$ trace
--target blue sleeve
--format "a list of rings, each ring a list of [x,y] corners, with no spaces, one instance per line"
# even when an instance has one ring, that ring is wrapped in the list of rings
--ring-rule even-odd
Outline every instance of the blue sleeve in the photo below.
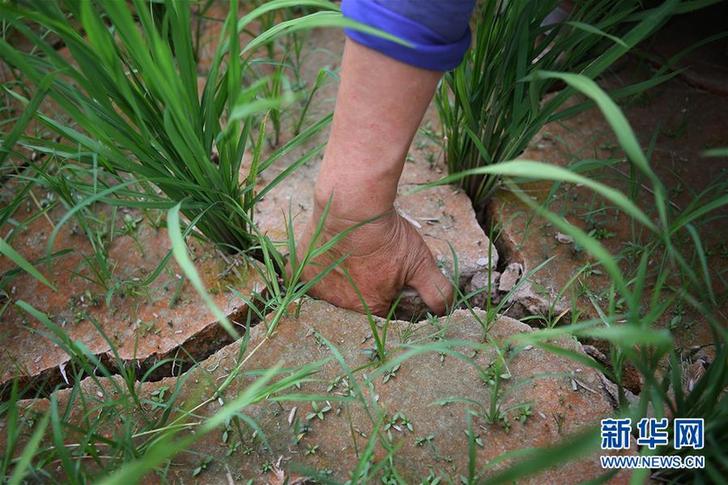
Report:
[[[471,35],[468,22],[476,0],[342,0],[341,9],[345,17],[384,31],[410,43],[412,47],[406,46],[372,35],[352,29],[345,29],[346,35],[358,43],[405,63],[429,70],[446,71],[455,68],[461,61],[470,45]]]

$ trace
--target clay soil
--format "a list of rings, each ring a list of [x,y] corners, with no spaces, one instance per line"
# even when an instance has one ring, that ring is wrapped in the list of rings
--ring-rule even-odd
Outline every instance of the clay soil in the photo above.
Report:
[[[379,402],[403,451],[396,463],[408,478],[434,473],[456,479],[466,468],[470,433],[463,404],[435,407],[432,403],[456,395],[489,406],[495,396],[483,382],[482,374],[497,358],[497,351],[508,348],[510,369],[503,406],[513,408],[509,426],[474,417],[475,432],[488,446],[477,446],[476,454],[483,463],[505,452],[555,443],[567,433],[582,429],[614,412],[614,385],[600,373],[539,349],[505,344],[535,328],[597,317],[607,298],[608,278],[596,268],[583,272],[589,256],[533,214],[519,199],[505,189],[498,191],[482,212],[476,213],[466,195],[449,185],[412,194],[410,188],[445,175],[441,147],[428,135],[439,134],[435,112],[431,108],[412,146],[400,188],[399,209],[418,227],[446,274],[454,274],[451,247],[459,261],[460,286],[469,290],[484,288],[484,274],[509,275],[513,282],[492,298],[501,298],[525,272],[551,257],[553,261],[529,279],[497,318],[461,309],[439,320],[422,318],[422,302],[410,293],[403,304],[407,318],[392,322],[394,335],[390,343],[395,355],[417,338],[436,340],[445,336],[483,346],[473,356],[474,366],[465,369],[457,359],[426,354],[403,364],[386,380],[378,374],[368,395]],[[2,305],[11,300],[26,300],[109,365],[135,365],[143,371],[156,367],[138,387],[140,395],[153,402],[161,391],[181,386],[178,409],[190,408],[237,364],[240,346],[221,329],[172,260],[151,286],[131,291],[134,282],[144,279],[169,252],[168,236],[140,213],[124,210],[119,221],[134,221],[132,230],[121,223],[109,254],[117,281],[130,283],[105,302],[105,291],[91,281],[90,246],[73,222],[62,229],[52,250],[69,252],[40,268],[59,289],[55,292],[23,273],[14,278]],[[297,439],[292,423],[317,410],[307,401],[262,404],[250,410],[271,440],[265,444],[246,431],[237,447],[213,433],[171,467],[169,478],[180,482],[217,483],[253,478],[261,483],[304,476],[291,470],[314,470],[344,481],[374,425],[366,407],[331,404],[324,418],[312,418],[306,437]],[[667,187],[675,212],[683,209],[705,188],[728,177],[728,159],[700,156],[707,147],[728,146],[728,79],[720,53],[702,51],[682,62],[686,73],[624,104],[625,113],[644,147],[654,145],[650,162]],[[257,371],[281,362],[288,368],[333,356],[321,336],[338,348],[351,369],[366,364],[372,337],[366,317],[307,299],[269,337],[261,324],[251,330],[251,345],[266,344],[249,367]],[[29,414],[46,410],[51,395],[68,407],[71,422],[83,420],[68,386],[74,364],[42,324],[10,304],[3,312],[0,327],[0,387],[6,395],[13,379],[27,389],[24,407]],[[592,109],[563,122],[547,125],[534,139],[523,157],[568,166],[585,159],[612,159],[616,162],[587,174],[625,192],[631,191],[630,168],[598,110]],[[521,187],[536,200],[598,237],[614,254],[625,254],[638,236],[629,220],[584,188],[532,182]],[[217,304],[240,328],[260,321],[239,297],[265,293],[264,283],[252,263],[224,256],[208,244],[196,241],[191,246],[196,264]],[[316,157],[264,199],[255,212],[259,227],[273,239],[284,241],[288,216],[299,231],[310,209],[310,195],[320,159]],[[713,285],[727,315],[728,225],[726,210],[712,214],[716,222],[699,228],[711,267],[718,269]],[[307,37],[302,76],[310,85],[321,67],[338,68],[343,42],[342,33],[316,30]],[[703,317],[675,306],[659,324],[673,330],[677,346],[687,349],[709,347],[713,335]],[[607,89],[645,78],[665,54],[679,48],[679,35],[660,34],[671,41],[651,47],[654,56],[631,58],[601,80]],[[17,239],[21,254],[35,260],[45,254],[51,230],[63,214],[60,208],[34,220]],[[533,480],[572,483],[600,475],[598,463],[593,455]],[[303,391],[343,393],[342,367],[331,364]],[[337,83],[332,78],[317,94],[307,119],[316,120],[333,109]],[[86,379],[81,387],[90,398],[106,403],[114,398],[109,382]],[[585,357],[608,353],[608,348],[592,348],[593,342],[562,339],[552,343]],[[639,205],[653,216],[652,192],[643,180],[637,186]],[[278,162],[264,177],[268,180],[301,155],[294,153]],[[211,416],[220,406],[215,399],[200,409],[200,417]],[[229,397],[251,382],[249,374],[234,381]],[[290,138],[296,111],[284,124],[281,143]],[[220,23],[209,21],[203,39],[213,39]],[[205,455],[211,457],[202,473],[192,473]],[[638,375],[627,384],[634,393],[641,391]],[[9,260],[0,257],[0,274],[12,269]],[[111,418],[104,427],[112,437],[116,426]],[[530,413],[520,421],[517,413],[527,405]],[[31,217],[35,209],[30,203],[22,217]],[[685,27],[677,21],[668,28],[682,31]],[[378,447],[375,455],[381,460],[387,453]],[[149,405],[147,420],[159,410]],[[311,145],[326,141],[324,132]],[[621,262],[625,271],[631,263],[626,257]],[[484,339],[484,324],[492,333]]]

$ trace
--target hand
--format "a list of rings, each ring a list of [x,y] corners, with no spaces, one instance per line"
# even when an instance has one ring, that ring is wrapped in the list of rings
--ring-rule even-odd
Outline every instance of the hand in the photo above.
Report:
[[[418,291],[421,297],[434,313],[442,315],[452,300],[453,292],[451,284],[438,268],[429,249],[415,228],[392,209],[379,217],[363,224],[350,232],[331,249],[311,262],[304,268],[302,277],[306,281],[311,280],[330,264],[343,256],[347,257],[308,292],[311,295],[341,307],[363,312],[365,308],[351,282],[356,285],[370,311],[375,315],[386,316],[391,304],[405,285]],[[316,244],[320,246],[343,231],[357,225],[358,221],[347,220],[330,212]],[[313,234],[323,211],[321,204],[315,204],[314,214],[309,221],[297,247],[297,262],[301,260],[309,249]]]
[[[443,314],[452,299],[452,288],[435,263],[431,253],[416,229],[396,213],[394,207],[398,184],[409,147],[441,77],[441,73],[410,66],[347,39],[341,66],[341,77],[330,135],[315,187],[313,213],[296,250],[298,262],[305,255],[324,208],[329,204],[329,212],[317,242],[319,246],[347,229],[354,228],[329,251],[307,265],[302,274],[303,279],[310,281],[331,263],[346,255],[344,260],[311,289],[310,294],[342,307],[361,311],[366,310],[353,285],[357,287],[371,313],[384,316],[401,289],[406,285],[415,289],[434,313]]]

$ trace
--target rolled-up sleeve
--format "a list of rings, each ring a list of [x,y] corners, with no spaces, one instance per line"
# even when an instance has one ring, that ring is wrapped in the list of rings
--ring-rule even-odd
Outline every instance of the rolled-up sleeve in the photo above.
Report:
[[[351,19],[386,32],[408,42],[412,46],[407,46],[353,29],[345,29],[346,35],[353,40],[365,46],[405,63],[429,70],[446,71],[455,68],[462,60],[471,42],[469,20],[476,0],[343,0],[341,7],[344,16]]]

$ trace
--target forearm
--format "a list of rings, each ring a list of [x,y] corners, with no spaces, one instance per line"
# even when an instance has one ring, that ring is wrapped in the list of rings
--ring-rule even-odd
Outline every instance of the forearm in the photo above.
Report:
[[[329,140],[315,189],[315,208],[300,240],[298,254],[306,254],[312,242],[320,238],[320,245],[360,222],[371,221],[357,227],[336,243],[333,248],[304,267],[302,277],[309,281],[320,274],[321,269],[338,261],[338,266],[310,290],[309,294],[340,306],[383,316],[388,313],[392,302],[404,286],[414,288],[433,312],[443,314],[452,298],[452,289],[449,281],[441,272],[424,240],[415,227],[393,210],[398,184],[409,146],[433,94],[441,73],[407,65],[347,39],[342,64],[341,81]],[[331,204],[323,226],[318,226],[324,208],[330,200]]]
[[[430,101],[442,73],[423,69],[402,63],[347,39],[342,62],[341,76],[332,128],[315,191],[317,205],[322,206],[332,199],[332,213],[352,221],[361,221],[392,210],[399,180],[408,149]]]
[[[338,241],[334,247],[304,267],[302,277],[308,281],[321,276],[320,270],[334,263],[338,266],[310,289],[310,294],[346,308],[386,315],[393,300],[404,286],[414,288],[433,312],[441,315],[453,298],[451,283],[442,273],[425,242],[415,227],[393,210],[399,180],[409,147],[430,101],[443,71],[454,68],[460,61],[471,39],[466,20],[475,0],[450,0],[441,4],[427,0],[344,0],[341,11],[349,18],[390,33],[407,42],[409,47],[373,36],[348,31],[341,69],[341,78],[330,136],[315,189],[314,210],[298,243],[297,254],[305,254],[317,240],[327,241],[359,222],[377,219],[357,228]],[[454,13],[460,5],[460,23],[440,22],[446,13]],[[323,209],[331,201],[331,206],[323,226],[318,226]]]

